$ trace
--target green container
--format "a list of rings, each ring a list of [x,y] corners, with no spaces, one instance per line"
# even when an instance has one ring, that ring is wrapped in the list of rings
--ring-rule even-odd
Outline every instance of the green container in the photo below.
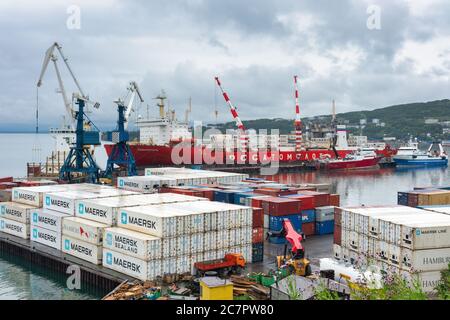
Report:
[[[262,276],[261,279],[261,284],[264,286],[269,287],[273,284],[275,283],[275,278],[272,276]]]
[[[249,275],[248,278],[255,281],[257,283],[261,284],[261,279],[263,276],[263,274],[259,273],[253,273]]]

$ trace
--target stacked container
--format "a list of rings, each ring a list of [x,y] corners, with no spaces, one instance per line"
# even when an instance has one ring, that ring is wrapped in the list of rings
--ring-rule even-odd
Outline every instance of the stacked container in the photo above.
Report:
[[[157,192],[160,188],[165,187],[176,186],[176,179],[162,176],[132,176],[130,177],[118,177],[117,182],[117,187],[122,189],[146,193],[152,193]]]
[[[334,253],[336,258],[356,264],[371,265],[372,261],[383,270],[401,275],[408,279],[416,276],[420,279],[423,289],[427,292],[433,291],[435,286],[440,280],[440,271],[446,269],[450,260],[450,216],[445,214],[431,212],[424,210],[403,206],[396,206],[378,207],[336,208],[335,215],[336,225],[334,243]]]
[[[265,232],[263,227],[264,225],[264,213],[262,208],[256,208],[254,207],[252,211],[252,217],[253,215],[252,224],[252,262],[262,262],[264,258],[264,248]]]
[[[335,207],[333,206],[326,206],[324,207],[317,207],[315,211],[316,213],[316,226],[315,231],[317,235],[332,234],[333,234],[334,230],[334,211]]]

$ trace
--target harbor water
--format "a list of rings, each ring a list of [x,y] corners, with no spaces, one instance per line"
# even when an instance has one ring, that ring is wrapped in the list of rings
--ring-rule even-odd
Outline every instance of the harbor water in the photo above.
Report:
[[[281,173],[272,177],[265,176],[264,178],[290,184],[315,183],[331,183],[332,191],[341,195],[341,204],[350,206],[355,205],[395,204],[397,200],[397,191],[410,190],[414,187],[445,186],[450,186],[450,181],[447,168],[432,168],[400,169],[389,168],[378,170],[358,170],[346,172],[317,172]],[[96,299],[105,294],[88,288],[80,290],[69,290],[66,285],[66,276],[56,276],[48,273],[17,258],[0,255],[0,299]],[[50,135],[42,134],[37,136],[33,134],[0,134],[0,146],[3,150],[7,150],[0,159],[0,177],[9,176],[22,177],[26,175],[26,162],[36,162],[43,159],[52,151],[54,143]],[[102,148],[98,148],[96,154],[99,165],[103,168],[106,161],[106,154]]]

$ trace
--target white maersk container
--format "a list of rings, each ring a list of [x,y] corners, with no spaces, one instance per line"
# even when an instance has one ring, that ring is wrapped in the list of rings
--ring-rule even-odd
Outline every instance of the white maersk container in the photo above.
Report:
[[[61,234],[62,230],[62,219],[72,216],[66,214],[55,211],[44,209],[34,209],[31,214],[31,226],[43,228],[56,232]]]
[[[402,246],[408,248],[415,250],[422,249],[443,248],[450,247],[450,220],[448,221],[434,221],[417,223],[419,222],[405,222],[402,228]]]
[[[199,253],[204,251],[204,238],[203,233],[197,233],[191,235],[190,249],[191,254]]]
[[[78,200],[87,199],[104,198],[118,196],[126,196],[135,194],[137,193],[125,190],[104,188],[99,188],[95,191],[76,191],[60,192],[46,193],[44,196],[44,208],[65,213],[72,215],[75,215],[76,201]]]
[[[103,259],[102,263],[104,267],[111,269],[142,281],[153,280],[162,274],[161,265],[161,260],[151,260],[147,261],[126,255],[122,253],[105,248],[103,251]]]
[[[167,258],[164,258],[162,261],[162,273],[163,275],[168,274],[176,274],[177,272],[177,258],[175,257],[171,257]]]
[[[68,217],[63,219],[62,234],[69,237],[77,239],[96,245],[101,245],[103,242],[103,233],[105,228],[108,226],[103,224],[89,220],[76,217]]]
[[[185,215],[186,211],[177,208],[169,205],[151,205],[147,206],[143,206],[124,208],[121,212],[117,222],[118,226],[124,228],[152,235],[163,238],[168,237],[176,237],[178,234],[177,222],[180,215]]]
[[[162,256],[163,260],[166,258],[173,257],[177,257],[177,253],[178,237],[172,237],[168,238],[166,237],[161,239],[162,247]]]
[[[187,202],[202,201],[206,200],[203,198],[171,193],[163,193],[161,194],[143,194],[123,196],[103,198],[93,199],[84,199],[76,201],[76,211],[75,215],[84,218],[106,224],[111,226],[116,224],[118,215],[122,208],[150,205],[154,205],[181,202]]]
[[[177,243],[176,246],[176,256],[181,256],[188,255],[190,254],[191,246],[191,235],[189,234],[184,234],[186,235],[181,235],[177,237],[176,238]]]
[[[162,246],[160,238],[129,230],[121,228],[106,228],[104,231],[104,236],[103,247],[119,252],[126,255],[132,256],[144,261],[155,260],[160,260],[161,258]]]
[[[158,188],[165,187],[176,186],[176,179],[167,177],[159,176],[132,176],[130,177],[118,177],[117,183],[117,187],[121,189],[140,192],[156,192]]]
[[[52,231],[47,229],[35,226],[32,226],[31,229],[30,238],[31,236],[31,241],[39,243],[58,250],[61,250],[61,233],[59,232]]]
[[[12,193],[12,201],[15,202],[33,206],[36,207],[43,207],[43,197],[44,193],[53,192],[64,191],[68,188],[64,185],[53,185],[51,186],[25,187],[19,187],[13,188]]]
[[[412,250],[405,248],[401,248],[401,254],[400,263],[401,269],[407,271],[418,272],[439,271],[443,270],[447,268],[450,261],[450,248],[433,249],[417,250]]]
[[[22,223],[17,221],[1,218],[0,219],[0,232],[2,232],[25,239],[29,239],[30,233],[30,231],[29,224]]]
[[[30,219],[30,213],[35,207],[28,205],[23,204],[14,202],[3,202],[1,203],[0,204],[0,217],[24,223],[29,223]]]
[[[67,254],[89,262],[96,265],[101,264],[102,258],[102,246],[98,246],[81,240],[69,237],[62,235],[62,251]]]

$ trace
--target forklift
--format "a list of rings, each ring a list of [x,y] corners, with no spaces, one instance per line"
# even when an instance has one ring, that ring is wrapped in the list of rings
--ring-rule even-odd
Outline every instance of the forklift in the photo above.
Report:
[[[301,243],[303,240],[303,236],[296,232],[290,220],[285,218],[283,221],[283,226],[281,230],[277,232],[272,231],[268,232],[268,236],[275,237],[285,238],[291,245],[291,254],[287,255],[287,248],[288,244],[285,242],[284,251],[284,255],[276,257],[276,263],[278,270],[285,268],[287,268],[290,274],[293,274],[306,277],[311,275],[312,273],[310,262],[305,256],[305,251]]]

